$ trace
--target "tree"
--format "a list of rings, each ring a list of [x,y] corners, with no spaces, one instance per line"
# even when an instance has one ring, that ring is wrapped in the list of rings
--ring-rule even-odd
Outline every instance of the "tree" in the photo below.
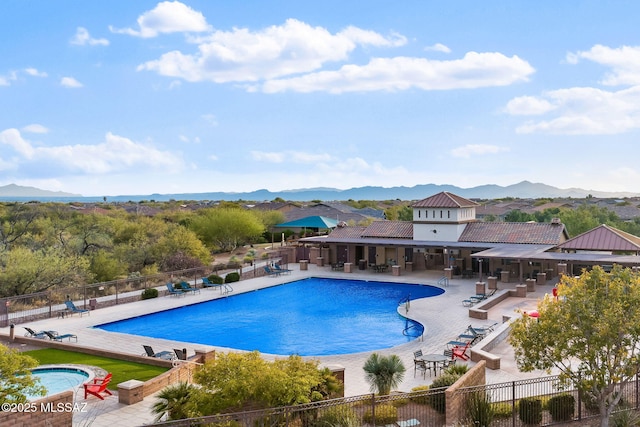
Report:
[[[214,209],[203,209],[197,216],[193,218],[190,226],[205,244],[218,248],[223,251],[228,252],[235,250],[238,247],[254,240],[258,238],[265,230],[264,226],[254,213],[240,208],[216,208]]]
[[[404,378],[405,368],[400,358],[396,355],[382,356],[377,353],[373,353],[365,362],[363,368],[365,372],[365,378],[370,384],[372,392],[376,392],[381,395],[389,395],[392,389],[398,387]]]
[[[607,427],[610,415],[620,400],[619,385],[633,378],[638,368],[638,346],[640,342],[640,275],[617,265],[608,274],[599,265],[577,277],[563,276],[558,286],[558,302],[548,296],[538,304],[539,319],[535,319],[526,315],[513,322],[510,339],[519,369],[526,371],[556,368],[560,371],[560,378],[563,383],[575,385],[585,396],[598,403],[601,427]]]
[[[17,351],[0,344],[0,403],[23,403],[27,401],[27,394],[32,395],[43,395],[47,392],[31,374],[30,369],[38,365],[38,361],[28,355],[24,355]]]
[[[187,418],[191,416],[198,416],[191,411],[190,398],[194,392],[195,386],[185,382],[179,382],[179,383],[166,387],[157,394],[158,401],[152,406],[152,413],[156,415],[155,422],[158,422],[166,417],[167,420],[175,420]]]

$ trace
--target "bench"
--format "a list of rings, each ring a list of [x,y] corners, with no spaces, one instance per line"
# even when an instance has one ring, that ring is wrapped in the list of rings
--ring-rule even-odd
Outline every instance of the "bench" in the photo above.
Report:
[[[107,395],[112,395],[112,393],[106,388],[110,382],[112,377],[112,373],[108,373],[104,378],[94,378],[93,382],[83,384],[84,388],[84,399],[87,399],[88,395],[93,395],[97,397],[102,400],[104,399],[103,393]]]

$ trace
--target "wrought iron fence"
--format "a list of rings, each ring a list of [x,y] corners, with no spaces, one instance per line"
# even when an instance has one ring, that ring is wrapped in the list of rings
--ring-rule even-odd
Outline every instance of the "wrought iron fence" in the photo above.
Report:
[[[548,426],[586,420],[598,417],[597,404],[574,389],[563,387],[557,376],[539,378],[455,389],[440,388],[393,394],[388,396],[364,395],[330,400],[300,405],[222,414],[204,417],[161,422],[152,425],[171,427],[201,427],[206,426],[265,427],[378,426],[422,427],[463,426],[520,427],[534,425]],[[637,375],[633,380],[621,385],[618,391],[622,394],[621,403],[616,412],[639,409],[638,392],[639,381]],[[493,416],[487,419],[487,407]]]

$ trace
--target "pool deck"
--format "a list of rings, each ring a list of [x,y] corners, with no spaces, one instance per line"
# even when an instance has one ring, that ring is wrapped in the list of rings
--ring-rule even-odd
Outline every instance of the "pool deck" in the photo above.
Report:
[[[551,284],[536,287],[536,292],[529,292],[525,298],[508,298],[489,310],[489,319],[481,321],[468,317],[468,307],[462,306],[462,301],[475,293],[475,284],[479,279],[463,279],[453,278],[445,288],[445,293],[439,296],[412,301],[407,315],[425,325],[425,331],[422,338],[392,348],[375,351],[383,355],[396,354],[402,359],[407,370],[399,391],[409,391],[416,386],[430,384],[434,376],[423,379],[420,373],[414,377],[413,366],[413,352],[420,349],[425,353],[442,353],[446,343],[465,331],[469,324],[477,326],[502,322],[503,315],[513,316],[517,309],[530,310],[535,309],[537,301],[552,290]],[[96,325],[177,307],[224,297],[217,289],[202,289],[201,293],[179,297],[164,297],[94,310],[90,315],[42,320],[25,325],[17,325],[15,331],[16,335],[25,333],[21,326],[29,326],[38,330],[54,330],[78,335],[78,345],[102,349],[116,349],[121,352],[139,355],[143,353],[143,344],[151,345],[155,351],[187,348],[189,356],[194,355],[194,349],[228,351],[232,349],[184,342],[142,337],[128,334],[109,332],[92,328]],[[312,276],[427,284],[435,286],[442,273],[438,271],[417,271],[398,276],[390,274],[356,270],[351,273],[332,271],[330,266],[309,265],[307,271],[300,271],[298,264],[290,264],[292,274],[273,277],[263,277],[232,283],[234,291],[231,295],[276,285]],[[101,401],[90,398],[87,412],[74,414],[74,425],[91,425],[96,427],[127,426],[138,426],[150,423],[155,419],[149,410],[156,399],[148,398],[138,404],[127,406],[118,403],[117,395]],[[309,357],[327,365],[339,365],[345,368],[345,397],[370,393],[369,386],[365,381],[362,366],[372,352],[344,355]],[[487,383],[499,383],[519,379],[545,376],[545,372],[520,373],[515,364],[512,348],[504,342],[491,351],[502,357],[500,370],[486,370]],[[0,329],[2,343],[6,345],[9,332],[9,327]],[[499,283],[498,289],[515,289],[516,283]],[[78,392],[75,399],[82,401],[82,392]],[[264,354],[265,358],[272,359],[277,356]],[[72,349],[76,343],[72,342],[68,345]]]

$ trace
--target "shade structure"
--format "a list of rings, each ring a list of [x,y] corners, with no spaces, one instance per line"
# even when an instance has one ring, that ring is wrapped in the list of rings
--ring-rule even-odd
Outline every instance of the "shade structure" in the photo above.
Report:
[[[325,229],[331,229],[337,227],[338,221],[327,217],[321,216],[309,216],[292,221],[275,225],[275,227],[284,228],[302,228]]]

